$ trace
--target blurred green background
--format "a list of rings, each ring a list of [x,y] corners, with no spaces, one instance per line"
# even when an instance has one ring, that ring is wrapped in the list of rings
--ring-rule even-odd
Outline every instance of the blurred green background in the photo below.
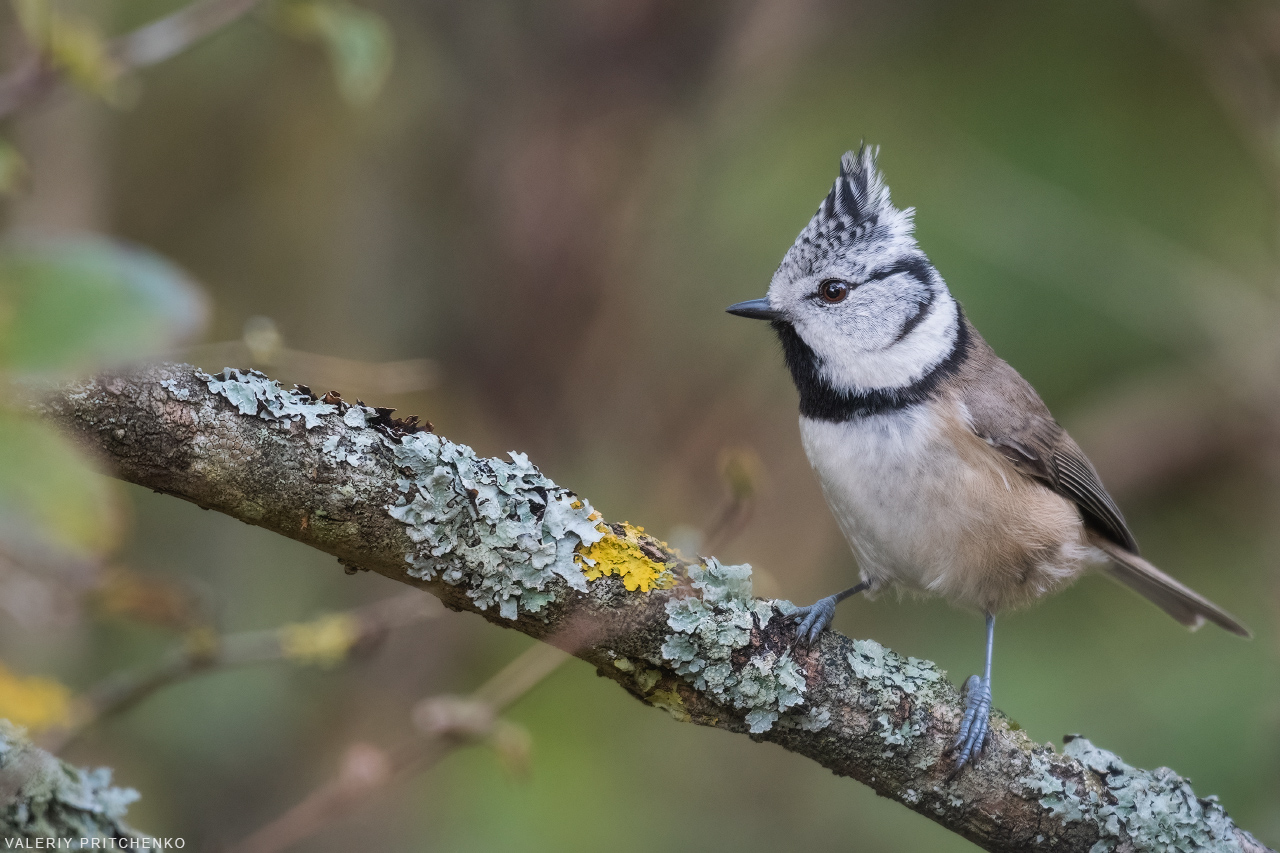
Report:
[[[769,331],[723,314],[726,304],[763,295],[776,264],[829,188],[844,149],[874,142],[897,205],[916,207],[919,240],[983,334],[1035,387],[1095,461],[1151,560],[1237,614],[1257,635],[1248,643],[1210,627],[1193,636],[1131,593],[1097,577],[997,624],[994,701],[1041,743],[1079,732],[1139,767],[1172,766],[1267,844],[1280,846],[1280,207],[1280,5],[1269,2],[897,2],[606,0],[360,0],[343,34],[325,41],[298,11],[267,5],[175,58],[99,94],[65,89],[7,119],[7,137],[26,163],[2,216],[14,239],[99,232],[146,247],[185,269],[208,297],[205,337],[166,353],[207,367],[259,366],[275,377],[424,416],[443,434],[489,455],[517,448],[612,519],[758,569],[757,592],[805,603],[849,583],[856,570],[799,447],[795,395]],[[921,817],[778,747],[676,723],[570,661],[511,710],[534,744],[526,770],[510,772],[488,748],[465,749],[306,843],[307,850],[589,851],[840,849],[886,851],[975,849]],[[129,817],[140,829],[212,849],[249,834],[331,775],[351,742],[390,746],[412,731],[408,710],[422,696],[468,692],[530,643],[470,616],[449,613],[392,633],[378,649],[331,670],[271,666],[214,673],[176,685],[94,726],[65,752],[77,764],[107,764],[144,795]],[[84,688],[118,669],[159,658],[180,632],[100,603],[105,567],[188,596],[219,631],[267,628],[397,594],[402,588],[268,533],[131,486],[114,486],[110,543],[71,561],[4,548],[0,565],[0,658],[14,670]],[[842,607],[836,628],[939,663],[957,683],[981,665],[982,619],[939,602],[883,598]],[[78,6],[105,33],[123,32],[181,4],[153,1]],[[747,471],[734,494],[724,471]]]

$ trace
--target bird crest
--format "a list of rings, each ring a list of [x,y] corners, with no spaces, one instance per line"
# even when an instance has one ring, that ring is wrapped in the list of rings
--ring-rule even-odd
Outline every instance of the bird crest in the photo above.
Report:
[[[861,227],[874,227],[884,209],[895,212],[890,201],[890,194],[877,167],[878,146],[867,147],[864,143],[857,152],[848,151],[841,158],[840,173],[820,209],[823,218],[830,224],[837,226],[836,230],[849,230]]]
[[[783,265],[793,264],[806,273],[821,263],[837,256],[868,259],[888,253],[909,251],[916,247],[913,235],[913,209],[899,210],[891,204],[890,192],[877,166],[878,146],[863,145],[856,151],[847,151],[841,159],[839,176],[810,222],[798,237]]]

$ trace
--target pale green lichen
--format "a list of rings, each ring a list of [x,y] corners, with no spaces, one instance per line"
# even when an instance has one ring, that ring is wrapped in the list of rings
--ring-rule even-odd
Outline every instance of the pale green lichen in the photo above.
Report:
[[[1047,760],[1041,755],[1039,765],[1033,760],[1032,773],[1020,780],[1029,790],[1043,794],[1039,801],[1066,822],[1082,820],[1087,814],[1097,823],[1101,837],[1090,853],[1112,853],[1125,842],[1124,848],[1140,851],[1243,851],[1236,828],[1215,797],[1197,798],[1186,780],[1167,767],[1149,771],[1133,768],[1112,753],[1095,746],[1086,739],[1075,737],[1066,742],[1063,752],[1066,757],[1077,759],[1106,785],[1106,795],[1100,799],[1092,791],[1082,798],[1075,783],[1066,783],[1051,774]]]
[[[110,786],[111,772],[108,768],[88,770],[72,766],[33,746],[19,729],[0,719],[0,785],[9,795],[0,807],[0,835],[6,839],[71,839],[74,847],[102,846],[108,839],[145,839],[122,822],[129,805],[140,797],[135,790]]]
[[[1020,780],[1026,790],[1033,794],[1039,794],[1038,802],[1052,814],[1067,823],[1084,819],[1086,811],[1097,805],[1098,799],[1096,792],[1088,791],[1082,796],[1078,791],[1075,783],[1065,781],[1052,773],[1052,765],[1047,756],[1052,752],[1047,748],[1037,747],[1030,755],[1030,772]]]
[[[226,368],[216,376],[201,375],[210,391],[227,399],[244,415],[256,415],[265,420],[281,420],[292,421],[301,418],[308,430],[320,425],[322,416],[338,412],[335,405],[314,400],[307,394],[282,388],[279,383],[254,370],[241,370],[233,368]]]
[[[821,731],[830,725],[831,719],[830,707],[824,705],[811,708],[803,714],[793,712],[783,715],[778,721],[778,725],[783,728],[793,728],[811,732]]]
[[[366,452],[375,444],[382,440],[382,436],[366,428],[369,418],[375,414],[372,409],[357,404],[349,406],[342,418],[343,423],[351,430],[329,436],[322,445],[322,452],[328,461],[336,465],[346,464],[358,468],[370,460]]]
[[[719,702],[743,711],[751,733],[767,732],[784,712],[802,703],[806,689],[806,676],[787,649],[780,654],[769,649],[752,656],[736,668],[731,660],[735,651],[749,646],[753,628],[765,628],[774,613],[775,603],[752,597],[750,565],[725,566],[710,557],[703,566],[688,569],[693,587],[701,591],[701,598],[687,597],[667,602],[667,624],[673,631],[661,647],[662,658],[697,689],[708,693]],[[829,714],[811,713],[790,721],[792,725],[821,728],[829,722]]]
[[[392,439],[368,426],[376,411],[361,405],[335,405],[317,401],[305,393],[286,390],[260,373],[227,368],[217,377],[201,375],[211,391],[229,400],[243,414],[268,420],[303,421],[308,430],[321,425],[324,417],[340,413],[344,429],[325,438],[320,451],[329,463],[360,468],[372,463],[374,447],[383,448],[403,474],[395,484],[402,496],[387,512],[405,525],[415,548],[405,556],[410,576],[426,580],[440,579],[463,588],[481,610],[496,606],[503,617],[514,620],[521,611],[536,613],[553,600],[552,581],[558,577],[575,590],[587,591],[586,578],[573,556],[580,545],[593,545],[605,535],[596,527],[599,517],[587,503],[543,476],[524,454],[510,453],[511,461],[478,457],[472,449],[425,432]]]
[[[181,386],[176,379],[163,380],[159,383],[161,387],[165,388],[174,398],[180,401],[190,401],[190,391],[186,388]]]
[[[417,549],[406,557],[410,575],[428,580],[439,577],[448,583],[467,587],[467,595],[482,609],[497,605],[502,616],[513,620],[521,609],[536,613],[553,600],[551,581],[558,576],[574,590],[587,591],[586,578],[573,556],[580,545],[591,546],[605,535],[597,527],[598,516],[587,503],[543,476],[524,454],[510,453],[511,461],[477,457],[472,449],[425,432],[404,438],[391,449],[403,476],[396,485],[405,498],[390,510],[392,516],[406,524]]]
[[[916,738],[925,733],[928,723],[927,709],[933,702],[933,692],[945,682],[945,675],[930,662],[911,657],[905,658],[871,640],[856,640],[846,657],[853,675],[858,679],[867,683],[869,689],[861,691],[862,697],[878,697],[877,704],[866,709],[873,713],[879,735],[887,745],[910,747]],[[893,720],[899,705],[896,693],[889,689],[893,688],[917,699],[911,705],[907,718],[898,724]]]

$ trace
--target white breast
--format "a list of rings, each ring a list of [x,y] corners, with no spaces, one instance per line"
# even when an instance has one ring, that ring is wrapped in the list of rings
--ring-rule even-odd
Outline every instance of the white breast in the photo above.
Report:
[[[1026,603],[1077,574],[1086,555],[1081,544],[1082,528],[1073,504],[1018,473],[934,403],[839,423],[800,418],[800,427],[806,453],[819,478],[828,503],[858,559],[863,577],[880,587],[887,584],[942,595],[955,602],[993,611]]]
[[[800,418],[800,428],[805,451],[817,474],[833,514],[858,557],[864,577],[881,585],[890,581],[918,588],[927,586],[929,571],[910,557],[921,526],[935,524],[940,508],[934,499],[942,482],[956,476],[945,471],[954,456],[940,446],[938,425],[926,407],[914,408],[841,423]]]

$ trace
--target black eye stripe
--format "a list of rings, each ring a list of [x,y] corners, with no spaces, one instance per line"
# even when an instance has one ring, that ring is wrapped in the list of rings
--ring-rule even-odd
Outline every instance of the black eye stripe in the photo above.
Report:
[[[913,313],[909,315],[893,340],[893,344],[897,344],[907,337],[924,319],[934,300],[935,293],[931,288],[927,293],[925,299],[917,302]]]
[[[933,271],[932,266],[925,258],[916,256],[903,259],[896,262],[888,267],[875,270],[869,273],[864,283],[886,279],[894,275],[905,273],[909,274],[923,284],[929,284]]]
[[[896,275],[905,273],[910,275],[925,286],[930,283],[934,270],[926,258],[917,256],[903,259],[896,262],[889,266],[871,271],[862,282],[854,282],[843,279],[824,279],[820,282],[816,291],[809,298],[821,299],[822,287],[829,281],[841,281],[847,285],[851,293],[861,285],[886,279]]]

